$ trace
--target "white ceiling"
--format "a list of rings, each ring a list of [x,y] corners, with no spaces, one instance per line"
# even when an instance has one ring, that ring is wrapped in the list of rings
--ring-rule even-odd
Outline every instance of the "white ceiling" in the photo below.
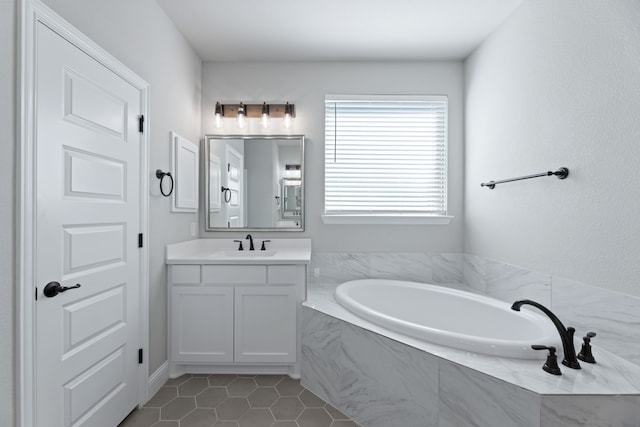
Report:
[[[522,0],[242,0],[156,0],[204,61],[257,61],[398,60],[460,59],[465,57],[488,36],[521,4]]]

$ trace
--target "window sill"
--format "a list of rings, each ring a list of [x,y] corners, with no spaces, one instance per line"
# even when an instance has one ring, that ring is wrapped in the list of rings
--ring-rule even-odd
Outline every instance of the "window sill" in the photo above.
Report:
[[[351,224],[355,225],[359,224],[366,225],[392,225],[396,224],[401,225],[448,225],[454,217],[453,216],[435,215],[362,215],[357,214],[333,215],[327,215],[323,214],[321,217],[324,224],[339,225]]]

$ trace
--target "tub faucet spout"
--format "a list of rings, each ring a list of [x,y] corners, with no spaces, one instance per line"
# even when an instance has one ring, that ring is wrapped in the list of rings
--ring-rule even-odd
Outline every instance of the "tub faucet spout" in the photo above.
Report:
[[[575,330],[573,327],[566,328],[556,315],[542,305],[532,300],[521,300],[513,303],[511,309],[519,312],[522,305],[530,305],[537,308],[549,317],[558,331],[560,336],[563,348],[564,358],[562,364],[574,369],[581,369],[580,365],[577,359],[574,346],[573,337]]]

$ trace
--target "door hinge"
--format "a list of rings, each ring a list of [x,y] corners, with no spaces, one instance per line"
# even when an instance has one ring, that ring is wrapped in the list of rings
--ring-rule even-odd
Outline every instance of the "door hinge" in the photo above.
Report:
[[[38,289],[39,288],[35,287],[35,299],[37,302],[38,298]]]
[[[144,117],[145,116],[141,115],[138,117],[139,121],[139,132],[142,133],[144,132]]]
[[[141,248],[143,247],[143,235],[144,234],[140,233],[138,235],[138,247]]]
[[[138,363],[141,364],[143,363],[143,350],[141,347],[138,352]]]
[[[231,166],[230,163],[228,163],[227,172],[231,172],[230,171]]]

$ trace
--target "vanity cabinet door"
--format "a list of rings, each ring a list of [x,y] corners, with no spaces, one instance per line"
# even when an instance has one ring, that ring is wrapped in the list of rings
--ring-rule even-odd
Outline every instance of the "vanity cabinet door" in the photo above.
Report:
[[[263,363],[278,362],[292,363],[296,361],[296,321],[297,303],[295,286],[237,286],[235,290],[235,362]]]
[[[211,286],[172,286],[171,305],[171,359],[175,362],[192,362],[196,363],[219,362],[233,362],[233,287],[229,286],[212,287]]]

